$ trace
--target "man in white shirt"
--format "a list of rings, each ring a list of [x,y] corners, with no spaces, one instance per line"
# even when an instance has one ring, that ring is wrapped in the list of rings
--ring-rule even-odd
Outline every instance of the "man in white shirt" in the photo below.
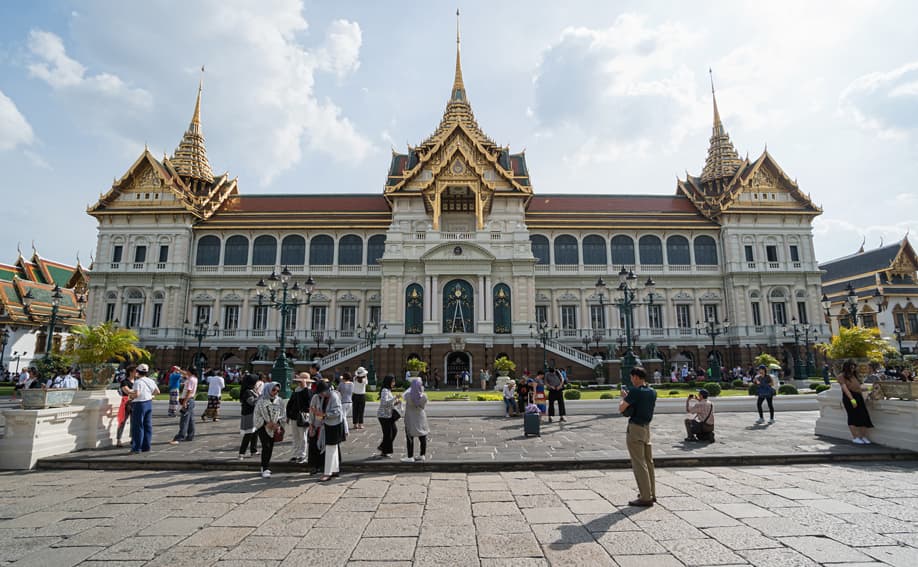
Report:
[[[67,389],[79,389],[79,383],[77,379],[73,376],[71,371],[69,371],[62,379],[60,387]]]
[[[195,397],[197,392],[198,380],[193,371],[189,371],[184,382],[183,391],[180,402],[180,427],[178,432],[170,443],[176,445],[184,441],[192,441],[195,435],[194,413],[195,401]]]
[[[202,423],[209,417],[215,422],[219,421],[219,415],[222,395],[222,391],[225,387],[225,381],[219,372],[214,372],[208,379],[208,404],[206,409],[202,416]]]
[[[148,364],[141,364],[136,367],[129,367],[126,371],[134,373],[135,377],[133,388],[129,396],[131,400],[131,454],[150,451],[153,431],[152,422],[152,399],[160,392],[155,381],[148,377],[149,369]]]

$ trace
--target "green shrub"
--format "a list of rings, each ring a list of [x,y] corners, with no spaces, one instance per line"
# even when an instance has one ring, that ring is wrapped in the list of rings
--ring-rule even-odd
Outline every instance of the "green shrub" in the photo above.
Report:
[[[569,400],[577,400],[581,398],[581,392],[576,389],[571,389],[564,391],[564,399]]]
[[[778,388],[778,393],[785,395],[795,395],[799,393],[796,387],[790,384],[784,384]]]
[[[240,398],[241,386],[235,385],[228,388],[228,393],[231,400],[238,401]]]
[[[366,402],[374,402],[378,401],[378,393],[368,391],[365,395],[366,395]]]
[[[755,384],[750,384],[748,388],[748,394],[751,395],[757,395],[758,391],[758,386]]]
[[[680,393],[680,391],[676,390],[671,390],[667,393],[669,393],[669,395],[679,395]]]
[[[824,384],[818,384],[814,389],[816,393],[819,393],[830,389],[831,387],[830,385]]]
[[[745,382],[741,379],[737,379],[732,381],[732,387],[736,389],[741,389],[745,387]]]
[[[207,401],[208,397],[207,392],[205,391],[203,392],[198,392],[195,397],[195,401]]]
[[[711,397],[716,397],[720,395],[722,390],[721,385],[716,382],[708,382],[703,384],[703,388],[706,389]]]
[[[600,400],[614,399],[615,397],[612,393],[608,392],[605,392],[600,395]]]
[[[826,385],[821,382],[810,382],[808,386],[809,386],[809,388],[813,390],[817,389],[820,385]]]

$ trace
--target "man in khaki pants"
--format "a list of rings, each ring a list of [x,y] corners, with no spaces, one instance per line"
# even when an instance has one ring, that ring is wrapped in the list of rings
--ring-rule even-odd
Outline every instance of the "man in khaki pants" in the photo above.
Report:
[[[639,498],[628,503],[632,506],[647,507],[652,506],[656,500],[655,491],[655,477],[652,453],[650,426],[653,416],[657,394],[655,390],[646,385],[646,371],[640,367],[634,367],[629,374],[633,385],[620,402],[619,411],[630,418],[627,428],[627,445],[632,464],[632,468],[639,488]]]

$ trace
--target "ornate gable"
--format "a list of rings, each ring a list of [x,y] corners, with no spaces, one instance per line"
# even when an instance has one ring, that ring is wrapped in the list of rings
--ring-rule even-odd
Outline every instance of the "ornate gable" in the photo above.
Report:
[[[899,250],[890,265],[888,271],[891,276],[908,277],[912,277],[918,270],[918,256],[906,236],[902,241]]]
[[[795,181],[789,178],[766,149],[756,161],[738,172],[718,202],[720,212],[754,209],[758,213],[766,212],[785,213],[790,211],[819,214],[823,211],[812,202],[808,195],[803,193]]]

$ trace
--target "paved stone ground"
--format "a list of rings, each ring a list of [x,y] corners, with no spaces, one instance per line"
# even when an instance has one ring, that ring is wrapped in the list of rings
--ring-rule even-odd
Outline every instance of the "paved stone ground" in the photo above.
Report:
[[[347,475],[322,485],[299,474],[278,474],[266,481],[249,472],[57,471],[0,474],[0,565],[63,566],[238,566],[433,565],[498,567],[548,565],[661,567],[691,565],[815,566],[820,564],[918,566],[918,463],[846,464],[698,469],[662,469],[657,474],[658,505],[646,510],[626,506],[635,495],[635,483],[629,471],[514,472],[471,474],[451,473],[410,473],[391,475]]]
[[[618,416],[571,416],[565,424],[543,422],[541,437],[524,437],[521,418],[430,418],[429,454],[432,464],[486,462],[499,469],[501,464],[602,462],[615,461],[621,466],[628,466],[625,439],[626,419]],[[877,446],[861,446],[842,440],[818,437],[813,434],[817,411],[780,412],[774,424],[756,425],[754,412],[717,414],[717,443],[684,443],[684,414],[657,415],[653,423],[654,457],[659,460],[699,459],[714,462],[729,458],[777,456],[775,461],[725,461],[738,464],[770,463],[805,455],[826,461],[835,456],[870,456],[889,458],[889,454],[916,455]],[[129,457],[127,449],[112,448],[78,452],[50,459],[64,464],[81,462],[101,466],[112,464],[175,468],[177,463],[196,463],[209,466],[220,465],[244,470],[258,466],[257,459],[238,460],[238,418],[228,417],[218,422],[198,422],[195,441],[174,446],[168,444],[177,429],[177,418],[166,418],[158,411],[154,421],[154,444],[151,453]],[[369,470],[406,470],[397,459],[384,462],[370,460],[381,439],[378,421],[367,419],[365,431],[353,431],[343,446],[344,467],[365,472]],[[292,445],[289,439],[275,446],[274,463],[284,463],[291,455]],[[404,426],[399,422],[399,434],[396,440],[396,457],[405,456]]]

